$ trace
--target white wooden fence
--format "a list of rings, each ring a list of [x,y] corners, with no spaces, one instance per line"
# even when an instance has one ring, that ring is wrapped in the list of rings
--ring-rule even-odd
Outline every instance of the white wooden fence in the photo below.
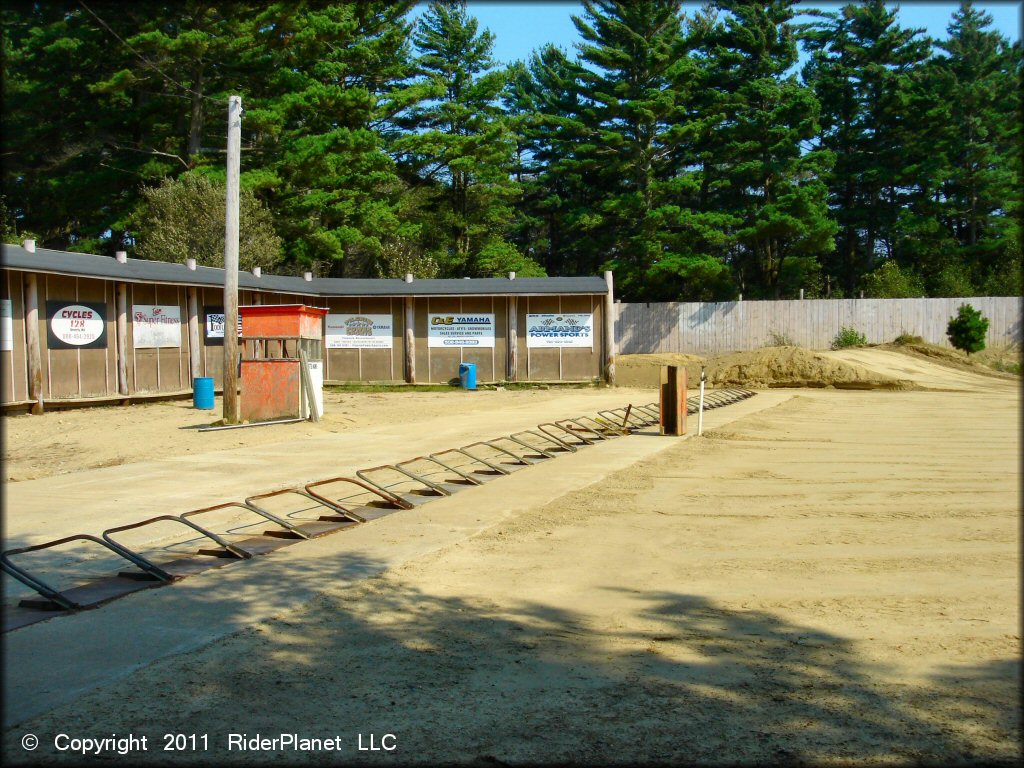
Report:
[[[850,327],[865,335],[869,343],[891,342],[902,333],[920,336],[932,343],[950,347],[946,334],[947,323],[962,303],[968,303],[989,319],[986,346],[997,347],[1022,340],[1022,300],[1018,297],[972,297],[963,298],[797,300],[706,303],[618,303],[615,326],[618,354],[671,352],[705,355],[762,348],[788,338],[790,343],[809,349],[828,349],[841,327]]]

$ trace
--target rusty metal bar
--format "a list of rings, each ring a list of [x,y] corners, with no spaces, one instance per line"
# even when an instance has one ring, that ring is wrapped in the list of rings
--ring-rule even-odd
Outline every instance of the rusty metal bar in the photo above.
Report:
[[[340,476],[307,484],[304,489],[310,496],[323,502],[340,506],[349,514],[358,517],[355,513],[343,506],[340,500],[331,500],[311,489],[316,487],[337,482],[344,482],[356,485],[365,491],[373,494],[388,503],[401,509],[411,509],[415,507],[399,497],[381,490],[363,481],[343,476]]]
[[[438,493],[443,496],[448,496],[451,494],[444,489],[436,488],[432,483],[423,480],[408,472],[398,468],[394,465],[387,464],[371,468],[359,470],[356,473],[357,477],[387,493],[391,493],[390,488],[399,484],[394,482],[391,486],[383,486],[367,476],[368,473],[377,471],[388,470],[396,471],[408,477],[414,481]]]
[[[420,482],[432,489],[446,496],[450,496],[452,492],[448,489],[443,487],[443,484],[432,481],[425,475],[422,475],[407,468],[407,465],[411,464],[417,461],[430,461],[440,466],[440,463],[425,456],[418,456],[392,465],[395,469]],[[435,471],[429,474],[437,474]],[[455,473],[460,475],[462,473]]]
[[[105,547],[159,581],[166,582],[174,581],[175,577],[136,553],[121,545],[87,534],[79,534],[41,544],[8,550],[0,554],[0,568],[53,603],[69,610],[74,610],[84,607],[80,604],[69,599],[59,590],[55,589],[19,566],[10,561],[10,556],[51,548],[75,541],[90,541]]]
[[[587,445],[592,444],[588,441],[584,440],[573,434],[567,429],[552,422],[538,424],[537,427],[540,432],[567,447],[573,453],[577,452],[578,448]],[[549,428],[554,428],[562,432],[580,441],[576,444],[568,442],[552,432]]]
[[[516,464],[524,466],[531,466],[531,462],[526,460],[525,458],[497,444],[497,441],[510,438],[498,438],[494,440],[476,442],[463,447],[465,450],[479,445],[483,445],[501,453],[506,454],[514,460]],[[546,458],[541,455],[541,459]]]
[[[430,459],[436,461],[454,472],[463,473],[459,472],[459,467],[465,467],[470,464],[476,464],[501,474],[509,474],[507,472],[485,460],[473,456],[460,448],[454,448],[438,452],[428,455]],[[447,454],[458,454],[469,459],[469,463],[464,463],[456,465],[450,465],[439,457]],[[477,485],[483,484],[484,481],[477,477],[471,475],[466,478],[472,481]],[[471,470],[472,473],[480,474],[482,470]]]
[[[142,527],[162,521],[174,522],[184,525],[209,538],[229,553],[241,559],[250,559],[253,555],[249,552],[234,545],[223,539],[215,533],[179,516],[169,515],[161,515],[137,523],[115,527],[106,530],[101,534],[103,539],[112,544],[119,546],[124,546],[111,538],[110,534]]]

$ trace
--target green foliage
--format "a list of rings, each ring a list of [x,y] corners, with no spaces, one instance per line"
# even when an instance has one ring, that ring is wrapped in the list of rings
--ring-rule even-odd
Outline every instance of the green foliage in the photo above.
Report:
[[[960,304],[956,316],[950,319],[947,328],[947,336],[954,347],[969,354],[985,349],[985,339],[989,324],[989,320],[982,315],[980,311],[976,310],[969,304]]]
[[[854,328],[842,326],[831,343],[831,349],[835,350],[856,347],[866,346],[868,342],[865,336]]]
[[[133,221],[137,239],[136,252],[143,259],[183,263],[187,258],[195,258],[199,265],[220,267],[224,264],[226,198],[225,182],[216,182],[207,176],[192,172],[184,174],[175,180],[165,179],[159,186],[143,189],[143,200],[135,210]],[[239,268],[248,271],[257,266],[270,272],[279,262],[281,255],[281,240],[274,230],[271,212],[259,201],[250,189],[241,189],[239,203]]]
[[[870,0],[814,13],[812,23],[795,27],[792,0],[715,0],[684,14],[682,0],[586,0],[575,20],[582,41],[572,53],[547,45],[507,69],[492,60],[494,37],[456,0],[434,0],[413,24],[414,0],[159,3],[143,0],[125,5],[14,3],[0,9],[4,66],[3,239],[13,242],[33,235],[42,247],[107,253],[135,247],[170,258],[222,249],[176,220],[162,252],[142,213],[152,205],[142,194],[180,177],[222,178],[227,96],[244,97],[242,184],[266,208],[289,270],[312,266],[320,275],[346,276],[592,275],[610,267],[624,300],[730,300],[736,297],[829,296],[1018,295],[1022,292],[1020,87],[1021,48],[993,30],[990,17],[967,3],[952,11],[947,40],[935,42],[897,24],[893,4]],[[172,204],[208,229],[209,209],[189,208],[188,195]],[[799,42],[808,54],[800,79],[793,74]]]
[[[921,336],[909,334],[903,331],[894,341],[894,344],[902,346],[916,344],[924,344],[925,340]]]
[[[872,298],[915,298],[925,296],[925,291],[923,280],[910,269],[903,269],[894,261],[886,261],[863,279],[864,294]]]
[[[795,340],[785,331],[771,331],[768,336],[768,340],[766,346],[776,347],[779,346],[788,346],[792,347],[799,346]]]

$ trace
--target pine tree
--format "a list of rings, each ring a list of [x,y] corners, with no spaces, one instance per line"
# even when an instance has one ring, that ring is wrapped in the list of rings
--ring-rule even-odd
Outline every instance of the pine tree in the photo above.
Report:
[[[893,250],[900,232],[916,225],[900,217],[914,188],[928,190],[927,126],[935,120],[930,104],[914,91],[919,88],[921,69],[930,52],[930,41],[920,36],[921,30],[903,29],[896,23],[896,10],[887,8],[883,0],[868,0],[863,3],[846,5],[837,12],[816,12],[821,20],[802,29],[802,36],[812,56],[803,76],[815,91],[821,106],[821,135],[817,145],[834,153],[835,163],[828,176],[829,206],[837,223],[837,260],[829,265],[832,276],[837,277],[848,295],[852,295],[862,276],[884,258],[897,258],[903,267],[911,266]]]
[[[426,247],[435,257],[446,277],[502,274],[510,270],[526,274],[541,274],[540,266],[521,255],[508,238],[519,187],[511,177],[514,161],[515,143],[501,109],[500,99],[507,82],[507,73],[495,65],[491,57],[494,37],[488,30],[480,31],[477,20],[468,15],[464,2],[434,0],[418,22],[412,39],[419,53],[416,63],[424,98],[402,114],[401,126],[408,132],[392,145],[413,185],[428,189],[425,212],[434,225],[424,227]]]
[[[791,294],[815,281],[820,256],[832,250],[835,227],[827,212],[827,190],[821,178],[834,159],[830,151],[804,151],[806,143],[817,134],[819,105],[814,93],[788,73],[797,60],[792,3],[786,0],[763,3],[724,1],[717,4],[725,12],[722,20],[708,28],[702,47],[707,77],[705,113],[720,116],[704,143],[708,210],[719,210],[731,218],[729,230],[734,240],[733,264],[745,294],[778,298],[784,291]]]
[[[1020,47],[1012,48],[1004,37],[991,29],[992,17],[963,2],[948,25],[948,39],[937,44],[944,54],[934,58],[929,74],[935,100],[944,110],[936,124],[939,132],[930,149],[945,162],[931,210],[952,247],[945,250],[944,258],[935,260],[937,277],[959,269],[968,287],[998,281],[1020,263],[1019,237],[1016,252],[1011,250],[1021,211],[1020,89],[1019,78]]]
[[[331,276],[370,276],[381,273],[388,251],[401,250],[400,242],[417,236],[416,227],[402,216],[403,187],[384,141],[388,125],[408,97],[402,82],[409,76],[409,25],[403,20],[412,3],[369,0],[357,3],[308,2],[297,6],[287,2],[270,5],[254,18],[256,46],[264,52],[267,75],[244,105],[246,112],[243,127],[262,168],[249,179],[269,196],[288,255],[298,264],[311,265]]]

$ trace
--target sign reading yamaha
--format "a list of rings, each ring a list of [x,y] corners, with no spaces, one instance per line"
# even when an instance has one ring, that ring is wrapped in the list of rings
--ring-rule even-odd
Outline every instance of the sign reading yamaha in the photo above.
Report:
[[[592,313],[552,313],[548,314],[527,314],[527,347],[532,348],[559,347],[581,347],[592,348],[594,335],[593,329],[594,318]]]
[[[106,319],[107,307],[106,303],[65,301],[46,301],[47,320],[47,344],[49,349],[91,349],[107,347]]]
[[[430,313],[428,317],[428,347],[480,347],[493,348],[495,344],[495,326],[493,314],[444,314]]]

